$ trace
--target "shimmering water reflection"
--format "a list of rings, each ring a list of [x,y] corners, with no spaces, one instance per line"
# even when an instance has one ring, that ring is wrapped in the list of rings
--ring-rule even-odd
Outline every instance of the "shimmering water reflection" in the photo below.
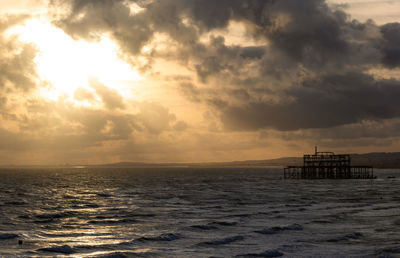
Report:
[[[378,180],[304,180],[300,181],[282,180],[282,170],[269,168],[234,168],[212,169],[166,168],[116,169],[112,168],[94,169],[76,168],[72,169],[1,169],[0,174],[0,250],[1,255],[38,256],[55,256],[142,257],[168,256],[179,257],[193,256],[198,257],[220,256],[224,257],[241,256],[322,256],[326,257],[395,255],[400,253],[400,184],[398,170],[377,170]]]

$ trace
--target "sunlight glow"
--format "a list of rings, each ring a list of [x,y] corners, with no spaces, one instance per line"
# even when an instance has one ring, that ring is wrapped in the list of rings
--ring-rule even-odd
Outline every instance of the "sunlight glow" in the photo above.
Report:
[[[106,86],[116,90],[122,95],[127,96],[132,94],[130,90],[133,84],[141,79],[140,75],[126,63],[118,58],[117,47],[113,41],[106,37],[97,42],[75,41],[60,29],[53,26],[50,23],[39,20],[30,20],[23,26],[15,27],[10,33],[19,35],[20,40],[37,45],[39,52],[35,59],[39,75],[42,80],[50,83],[50,89],[41,89],[42,94],[50,98],[57,98],[65,95],[72,97],[76,89],[83,88],[93,92],[95,90],[90,87],[89,82],[89,78],[95,78]]]

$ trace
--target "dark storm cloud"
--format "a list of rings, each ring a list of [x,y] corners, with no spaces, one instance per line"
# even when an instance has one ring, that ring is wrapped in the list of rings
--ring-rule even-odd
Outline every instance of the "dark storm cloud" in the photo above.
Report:
[[[139,54],[143,45],[151,40],[156,32],[166,33],[175,41],[191,50],[200,50],[200,53],[194,51],[190,54],[194,56],[201,55],[204,66],[218,70],[220,66],[207,51],[207,47],[199,43],[199,37],[205,32],[226,28],[230,21],[243,22],[246,26],[249,34],[253,37],[266,39],[274,50],[282,51],[296,62],[300,62],[306,65],[320,66],[330,59],[329,64],[335,61],[341,63],[348,62],[350,55],[357,57],[364,49],[375,43],[373,39],[380,35],[370,35],[370,27],[379,28],[369,21],[363,24],[350,19],[342,10],[332,9],[322,0],[296,1],[290,0],[270,1],[250,0],[221,0],[217,1],[205,0],[160,0],[148,1],[140,4],[140,1],[100,0],[94,0],[84,1],[80,0],[70,1],[52,0],[54,5],[64,3],[64,7],[68,10],[67,14],[55,22],[73,36],[86,38],[94,37],[103,32],[110,32],[119,43],[132,54]],[[241,54],[241,58],[252,57],[259,57],[265,52],[260,48],[246,47]],[[221,47],[225,44],[218,38],[210,41],[210,47],[219,44],[217,55],[229,49]],[[129,2],[141,5],[143,9],[135,14],[130,13]],[[385,25],[381,29],[385,34]]]
[[[383,63],[388,66],[393,68],[395,67],[399,67],[400,65],[400,23],[390,23],[382,26],[381,25],[381,30],[384,40],[382,51],[383,51]]]
[[[327,6],[324,1],[277,1],[271,5],[264,11],[264,15],[254,20],[254,36],[265,37],[273,43],[274,47],[282,50],[294,59],[299,60],[304,59],[310,50],[315,54],[320,55],[325,54],[329,55],[336,54],[342,54],[347,51],[347,42],[342,38],[341,31],[341,24],[344,22],[345,16],[342,12],[332,12]]]
[[[313,134],[320,138],[331,139],[335,139],[352,140],[358,138],[364,138],[368,139],[372,138],[381,139],[388,139],[400,136],[400,119],[397,118],[393,119],[387,119],[379,121],[368,121],[368,120],[353,124],[345,125],[329,129],[316,129],[311,131],[307,137],[307,138],[311,138]]]
[[[256,130],[262,128],[274,128],[280,130],[294,130],[304,128],[324,128],[347,124],[355,123],[364,120],[371,120],[392,118],[400,116],[400,106],[397,101],[400,95],[400,82],[393,80],[376,80],[371,76],[359,72],[357,73],[352,73],[333,75],[328,75],[317,79],[306,81],[299,87],[295,87],[286,91],[287,98],[292,100],[281,103],[251,102],[244,106],[226,106],[221,109],[221,119],[227,128],[233,130]]]
[[[265,47],[259,46],[254,46],[250,47],[243,47],[241,50],[240,57],[244,58],[255,59],[261,58],[265,53]]]
[[[126,1],[75,1],[66,1],[67,15],[57,20],[56,24],[75,37],[94,38],[101,33],[110,33],[129,56],[140,56],[144,45],[152,41],[157,33],[166,34],[177,47],[173,50],[153,51],[150,58],[164,58],[181,62],[195,72],[200,83],[208,84],[213,77],[213,91],[203,92],[189,82],[182,83],[179,90],[196,103],[205,103],[218,115],[227,130],[257,130],[261,128],[275,128],[281,130],[294,130],[304,128],[325,128],[368,120],[377,120],[400,117],[400,108],[396,101],[400,98],[400,82],[395,80],[379,80],[367,74],[368,69],[383,67],[394,68],[400,66],[400,25],[395,23],[378,26],[370,20],[363,23],[350,18],[343,10],[328,6],[324,0],[297,1],[293,0],[218,0],[174,0],[130,1],[139,5],[142,9],[135,14],[131,13]],[[227,45],[223,36],[213,35],[216,30],[223,31],[232,21],[244,24],[249,39],[261,42],[260,46]],[[206,33],[212,33],[207,42],[200,40]],[[152,121],[142,122],[151,128]],[[158,132],[156,127],[150,131]]]
[[[151,1],[147,4],[142,5],[144,9],[136,14],[132,15],[126,1],[86,1],[78,0],[66,2],[69,11],[67,15],[55,22],[73,36],[88,38],[93,37],[102,32],[111,32],[115,39],[132,54],[139,54],[142,46],[152,38],[155,32],[167,33],[174,40],[192,50],[200,50],[207,51],[198,41],[201,34],[215,29],[226,28],[231,20],[245,22],[249,32],[255,38],[266,38],[277,49],[284,52],[295,60],[300,61],[307,59],[325,58],[333,57],[337,55],[345,56],[352,50],[347,38],[352,30],[360,30],[347,22],[345,13],[341,11],[332,11],[323,0],[295,1],[284,0],[278,1],[272,0],[268,1],[248,0],[249,1],[225,0],[214,1],[206,0],[165,0]],[[247,48],[242,54],[242,58],[260,56],[263,50]],[[205,56],[204,64],[218,69],[219,65],[209,56]],[[190,55],[207,54],[192,52]],[[53,3],[60,3],[60,1],[53,1]],[[226,51],[220,47],[219,51]],[[212,41],[211,46],[216,44]],[[185,18],[189,22],[184,22]]]

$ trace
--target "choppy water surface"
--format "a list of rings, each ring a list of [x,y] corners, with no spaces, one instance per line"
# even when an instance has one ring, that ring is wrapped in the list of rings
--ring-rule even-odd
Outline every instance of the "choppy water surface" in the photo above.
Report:
[[[245,168],[223,169],[195,169],[181,168],[147,169],[108,169],[0,169],[0,253],[5,256],[44,256],[155,257],[159,256],[182,257],[224,257],[241,256],[245,257],[260,256],[268,257],[289,256],[336,257],[345,256],[366,257],[370,256],[395,257],[400,256],[400,170],[377,170],[377,180],[282,180],[282,170]]]

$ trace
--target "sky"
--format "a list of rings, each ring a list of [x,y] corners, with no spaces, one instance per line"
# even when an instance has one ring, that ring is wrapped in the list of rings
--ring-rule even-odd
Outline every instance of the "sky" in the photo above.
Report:
[[[22,165],[97,164],[128,161],[161,162],[194,162],[268,159],[312,153],[316,144],[321,150],[342,153],[393,152],[400,150],[400,0],[200,0],[1,0],[0,8],[0,165]]]

